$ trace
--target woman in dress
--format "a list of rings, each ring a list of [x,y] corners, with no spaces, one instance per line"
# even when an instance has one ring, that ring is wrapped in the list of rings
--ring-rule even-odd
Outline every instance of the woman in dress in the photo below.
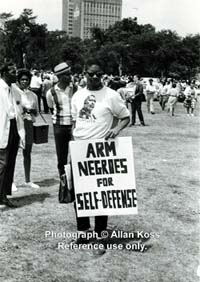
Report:
[[[38,102],[36,94],[32,92],[29,88],[30,83],[32,75],[30,71],[26,69],[21,69],[18,71],[18,75],[17,77],[18,83],[17,83],[20,90],[22,105],[24,113],[23,117],[24,117],[25,139],[25,149],[23,149],[23,160],[25,176],[25,185],[26,187],[35,188],[40,188],[40,186],[32,182],[31,182],[30,178],[31,164],[31,154],[33,142],[33,123],[35,122],[35,118],[38,114],[39,111],[38,106]]]

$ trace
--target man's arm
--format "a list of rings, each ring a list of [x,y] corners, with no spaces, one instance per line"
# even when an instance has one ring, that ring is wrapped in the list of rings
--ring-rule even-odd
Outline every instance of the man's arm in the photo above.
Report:
[[[135,97],[139,96],[143,94],[143,85],[142,84],[138,84],[136,88],[135,95]]]
[[[53,114],[53,99],[51,91],[51,87],[47,92],[46,96],[47,102],[47,104],[50,110],[51,114]]]
[[[119,120],[118,124],[107,133],[105,137],[106,140],[110,138],[115,138],[120,132],[122,130],[128,125],[130,121],[130,117],[128,116],[124,118]]]

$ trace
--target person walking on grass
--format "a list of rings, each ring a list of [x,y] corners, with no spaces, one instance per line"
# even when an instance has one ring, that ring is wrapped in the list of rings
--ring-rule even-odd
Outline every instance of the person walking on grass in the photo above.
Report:
[[[170,84],[170,82],[166,82],[168,81],[164,82],[164,84],[159,97],[159,101],[162,111],[166,110],[165,109],[165,107],[168,101],[169,95],[169,91],[171,87],[169,86]]]
[[[21,97],[18,91],[15,90],[12,84],[16,82],[16,69],[14,64],[11,62],[3,65],[0,71],[1,76],[0,81],[0,205],[5,205],[9,207],[16,207],[15,205],[7,196],[12,194],[12,185],[13,181],[16,158],[20,142],[21,140],[21,146],[24,147],[25,141],[25,135],[23,118],[23,111],[21,101]]]
[[[169,93],[168,106],[168,112],[170,112],[173,117],[174,115],[175,108],[178,98],[179,92],[176,86],[177,86],[176,83],[172,83],[172,88],[169,90],[168,95]]]
[[[149,79],[149,82],[146,87],[147,103],[147,107],[148,113],[155,114],[154,107],[154,96],[156,92],[156,86],[154,84],[153,79]]]
[[[185,97],[184,104],[183,104],[187,111],[187,115],[190,116],[194,116],[194,111],[197,101],[196,89],[195,88],[193,84],[190,85],[192,86],[189,86],[186,88],[184,93]]]
[[[102,77],[103,73],[100,61],[92,60],[87,64],[87,86],[81,90],[77,91],[72,98],[72,113],[74,124],[73,136],[75,140],[87,140],[103,138],[105,139],[114,138],[118,135],[123,128],[127,126],[130,120],[129,113],[124,102],[119,93],[106,86],[102,82]],[[98,234],[97,243],[101,244],[102,240],[101,235],[102,231],[106,230],[108,218],[107,216],[95,216],[95,232]],[[89,217],[78,217],[75,206],[75,210],[77,225],[77,229],[80,235],[86,233],[90,227],[90,221]],[[90,116],[82,115],[83,110],[88,99],[88,97],[92,97],[90,111]],[[101,255],[105,252],[105,248],[101,249],[99,247],[97,250],[93,250],[94,255]],[[85,239],[84,236],[80,236],[76,241],[77,244],[85,243]],[[113,129],[112,127],[113,121],[115,116],[120,120]]]
[[[144,117],[143,118],[142,107],[142,103],[144,100],[143,86],[141,82],[140,81],[140,76],[136,74],[136,75],[133,76],[133,88],[134,96],[129,99],[131,106],[132,118],[131,125],[134,126],[136,121],[136,113],[137,111],[138,117],[142,126],[145,126]],[[128,85],[127,87],[129,87]]]

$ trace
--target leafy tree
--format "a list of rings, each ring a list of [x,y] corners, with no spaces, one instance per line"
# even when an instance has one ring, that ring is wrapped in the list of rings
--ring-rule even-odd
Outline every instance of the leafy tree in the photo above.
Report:
[[[200,65],[200,35],[189,35],[183,38],[179,36],[176,32],[169,30],[164,30],[156,32],[155,27],[150,24],[140,25],[137,23],[137,19],[127,18],[117,22],[106,30],[102,30],[96,27],[91,29],[92,37],[83,41],[79,38],[73,38],[68,36],[66,32],[62,31],[48,31],[45,24],[41,25],[36,23],[36,17],[31,9],[24,9],[19,18],[13,19],[12,13],[4,13],[0,14],[0,64],[6,59],[12,59],[16,62],[18,67],[23,66],[25,62],[28,68],[40,68],[51,69],[57,64],[62,61],[68,61],[72,66],[73,72],[82,72],[86,61],[94,56],[101,60],[104,66],[105,72],[115,74],[121,73],[131,74],[138,73],[144,76],[155,77],[166,76],[172,76],[178,78],[191,78],[199,71]],[[25,56],[26,54],[26,63],[24,60]]]
[[[84,67],[84,58],[83,54],[84,50],[84,46],[82,40],[79,38],[70,38],[63,44],[62,49],[62,59],[69,62],[69,64],[71,64],[73,73],[74,72],[78,72],[78,73],[82,72],[82,71]]]
[[[4,26],[4,30],[5,36],[4,40],[5,48],[5,56],[9,59],[13,59],[16,63],[18,67],[23,67],[23,54],[26,54],[27,59],[27,63],[29,67],[35,64],[39,67],[41,67],[43,55],[45,48],[45,39],[47,31],[46,25],[40,25],[35,23],[36,18],[33,14],[32,10],[28,9],[24,9],[22,13],[18,19],[6,19]]]
[[[6,55],[6,51],[5,44],[6,38],[5,23],[12,18],[13,15],[10,13],[1,13],[0,16],[0,43],[1,41],[0,48],[0,63],[3,63],[5,61]]]
[[[182,48],[180,48],[179,52],[180,60],[179,60],[181,65],[185,67],[184,70],[184,74],[185,78],[189,78],[190,79],[195,76],[200,66],[200,35],[193,35],[195,36],[190,35],[183,38],[182,43]]]
[[[45,66],[43,66],[47,69],[52,70],[54,66],[61,62],[63,60],[62,57],[61,51],[63,47],[62,47],[65,42],[67,42],[68,38],[70,37],[65,33],[67,32],[55,30],[57,31],[50,31],[47,33],[46,40],[45,60]]]

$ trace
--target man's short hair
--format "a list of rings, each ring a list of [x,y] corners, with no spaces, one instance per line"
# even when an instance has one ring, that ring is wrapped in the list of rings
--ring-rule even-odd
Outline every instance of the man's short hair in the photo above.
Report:
[[[86,70],[87,70],[93,65],[98,65],[104,73],[104,64],[101,62],[103,61],[98,58],[91,58],[87,60],[86,63]]]
[[[6,74],[9,70],[10,65],[11,66],[15,66],[15,64],[11,61],[4,63],[0,68],[0,72],[1,76],[3,76],[5,72]]]
[[[141,76],[138,74],[133,75],[135,76],[139,79],[137,80],[140,80]]]

